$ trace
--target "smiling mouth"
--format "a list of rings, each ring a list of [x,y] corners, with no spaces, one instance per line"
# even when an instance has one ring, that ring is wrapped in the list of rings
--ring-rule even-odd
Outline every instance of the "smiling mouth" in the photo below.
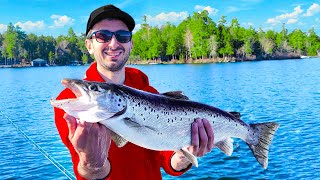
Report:
[[[113,57],[117,57],[121,55],[123,53],[121,51],[119,52],[120,51],[116,52],[112,52],[108,51],[110,52],[103,52],[107,55]]]

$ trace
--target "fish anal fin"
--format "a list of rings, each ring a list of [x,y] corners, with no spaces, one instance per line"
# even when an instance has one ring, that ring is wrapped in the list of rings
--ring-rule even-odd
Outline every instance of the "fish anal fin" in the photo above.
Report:
[[[122,147],[128,143],[128,141],[119,135],[112,131],[111,132],[111,137],[114,142],[117,146],[117,147],[121,148]]]
[[[162,95],[172,98],[176,99],[189,100],[189,98],[185,95],[184,95],[182,91],[172,91],[168,92],[162,93]]]
[[[198,167],[198,162],[197,157],[192,154],[192,153],[187,150],[187,148],[183,148],[180,150],[183,154],[194,166]]]
[[[216,146],[224,153],[229,156],[231,156],[231,155],[233,152],[233,141],[235,141],[231,138],[227,138],[223,140],[216,143]]]

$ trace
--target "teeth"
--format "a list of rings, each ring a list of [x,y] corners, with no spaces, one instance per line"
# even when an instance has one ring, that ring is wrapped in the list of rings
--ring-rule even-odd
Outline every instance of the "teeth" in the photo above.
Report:
[[[120,55],[120,52],[117,53],[113,52],[106,52],[106,54],[112,56],[116,56]]]

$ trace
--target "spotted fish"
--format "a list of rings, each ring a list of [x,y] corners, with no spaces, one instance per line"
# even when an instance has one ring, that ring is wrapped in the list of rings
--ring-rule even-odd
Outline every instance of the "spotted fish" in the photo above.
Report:
[[[212,106],[189,100],[180,92],[172,92],[161,94],[154,94],[135,89],[124,85],[110,83],[92,82],[82,80],[70,79],[63,79],[62,84],[73,91],[78,98],[72,99],[57,100],[51,99],[51,104],[55,107],[63,109],[67,113],[75,117],[80,118],[88,122],[98,122],[104,125],[113,132],[113,141],[120,147],[124,146],[128,141],[142,147],[154,150],[169,150],[180,151],[196,166],[198,166],[197,158],[188,151],[186,147],[190,146],[191,142],[191,123],[193,123],[195,118],[204,118],[208,119],[214,130],[214,144],[229,157],[233,151],[233,138],[239,138],[246,142],[253,153],[258,162],[266,169],[268,165],[268,157],[269,147],[276,131],[279,125],[275,122],[270,122],[254,124],[247,124],[232,114]]]

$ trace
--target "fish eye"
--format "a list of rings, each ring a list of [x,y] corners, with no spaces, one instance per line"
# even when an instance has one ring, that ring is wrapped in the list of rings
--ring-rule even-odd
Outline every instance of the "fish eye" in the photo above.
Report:
[[[94,91],[98,91],[98,87],[97,86],[92,84],[93,85],[89,85],[88,89]]]

